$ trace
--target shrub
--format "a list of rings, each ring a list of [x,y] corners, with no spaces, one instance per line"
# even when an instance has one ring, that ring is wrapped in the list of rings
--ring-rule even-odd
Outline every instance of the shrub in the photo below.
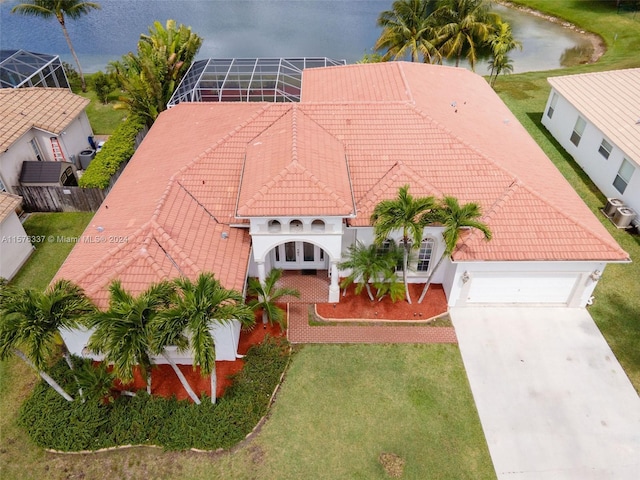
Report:
[[[114,83],[113,76],[106,74],[101,71],[99,71],[93,75],[92,79],[92,83],[97,96],[100,101],[105,105],[109,103],[109,94],[113,91],[114,87]]]
[[[169,450],[229,448],[243,439],[266,413],[271,395],[289,359],[287,340],[267,338],[262,344],[252,347],[247,354],[243,370],[235,376],[233,384],[215,405],[207,399],[199,406],[187,401],[150,396],[143,390],[138,392],[136,397],[121,396],[112,403],[89,401],[83,403],[78,399],[71,403],[67,402],[43,382],[39,383],[21,408],[18,422],[36,444],[42,447],[65,451],[94,450],[118,445],[135,444],[160,445]],[[52,376],[71,392],[76,390],[75,381],[65,362],[61,361],[52,371]]]
[[[131,115],[122,124],[118,126],[113,134],[98,153],[84,173],[79,181],[79,185],[84,188],[99,188],[103,189],[108,187],[111,177],[117,172],[122,163],[128,161],[132,156],[135,150],[135,139],[138,134],[145,126],[144,121],[137,117]]]

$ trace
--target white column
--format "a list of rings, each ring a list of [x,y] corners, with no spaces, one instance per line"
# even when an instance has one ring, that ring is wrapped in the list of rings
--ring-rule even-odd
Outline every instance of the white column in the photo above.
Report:
[[[257,263],[258,271],[258,278],[261,284],[265,285],[264,284],[266,277],[265,265],[264,261],[259,261],[255,263]]]
[[[329,290],[329,303],[338,303],[340,298],[339,277],[337,262],[332,260],[331,263],[331,282]]]

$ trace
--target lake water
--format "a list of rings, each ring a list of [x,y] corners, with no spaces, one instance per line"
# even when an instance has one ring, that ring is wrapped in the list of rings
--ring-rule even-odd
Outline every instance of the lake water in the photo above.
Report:
[[[84,70],[91,73],[105,68],[106,64],[135,49],[140,33],[146,33],[155,19],[163,23],[170,18],[189,26],[205,40],[197,58],[325,56],[355,62],[371,49],[380,33],[376,20],[380,12],[391,7],[392,0],[114,0],[97,0],[103,7],[75,21],[67,20],[67,26]],[[560,68],[560,58],[566,50],[588,42],[577,33],[535,17],[496,5],[493,9],[512,25],[514,36],[524,44],[523,52],[515,51],[511,53],[515,72]],[[60,26],[55,20],[46,20],[9,13],[18,0],[0,0],[0,49],[22,49],[59,55],[65,61],[72,63]],[[486,64],[478,64],[475,71],[483,75],[488,73]]]

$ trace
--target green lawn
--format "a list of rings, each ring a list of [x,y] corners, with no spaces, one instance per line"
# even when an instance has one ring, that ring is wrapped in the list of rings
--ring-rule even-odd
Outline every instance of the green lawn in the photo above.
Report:
[[[82,92],[79,87],[73,89],[75,93],[91,100],[86,110],[94,134],[99,135],[110,135],[125,118],[128,114],[128,110],[124,109],[115,109],[114,107],[118,102],[119,93],[116,89],[109,97],[109,103],[105,105],[99,101],[92,85],[92,74],[85,75],[87,86],[87,92]]]

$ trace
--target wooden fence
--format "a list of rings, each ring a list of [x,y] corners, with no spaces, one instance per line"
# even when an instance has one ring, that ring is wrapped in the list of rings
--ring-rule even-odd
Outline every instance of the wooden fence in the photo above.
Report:
[[[128,163],[127,159],[110,179],[109,185],[106,189],[56,186],[15,186],[16,193],[23,198],[23,210],[34,212],[60,212],[97,211],[110,190]],[[136,137],[135,146],[136,150],[149,130],[145,128]]]

